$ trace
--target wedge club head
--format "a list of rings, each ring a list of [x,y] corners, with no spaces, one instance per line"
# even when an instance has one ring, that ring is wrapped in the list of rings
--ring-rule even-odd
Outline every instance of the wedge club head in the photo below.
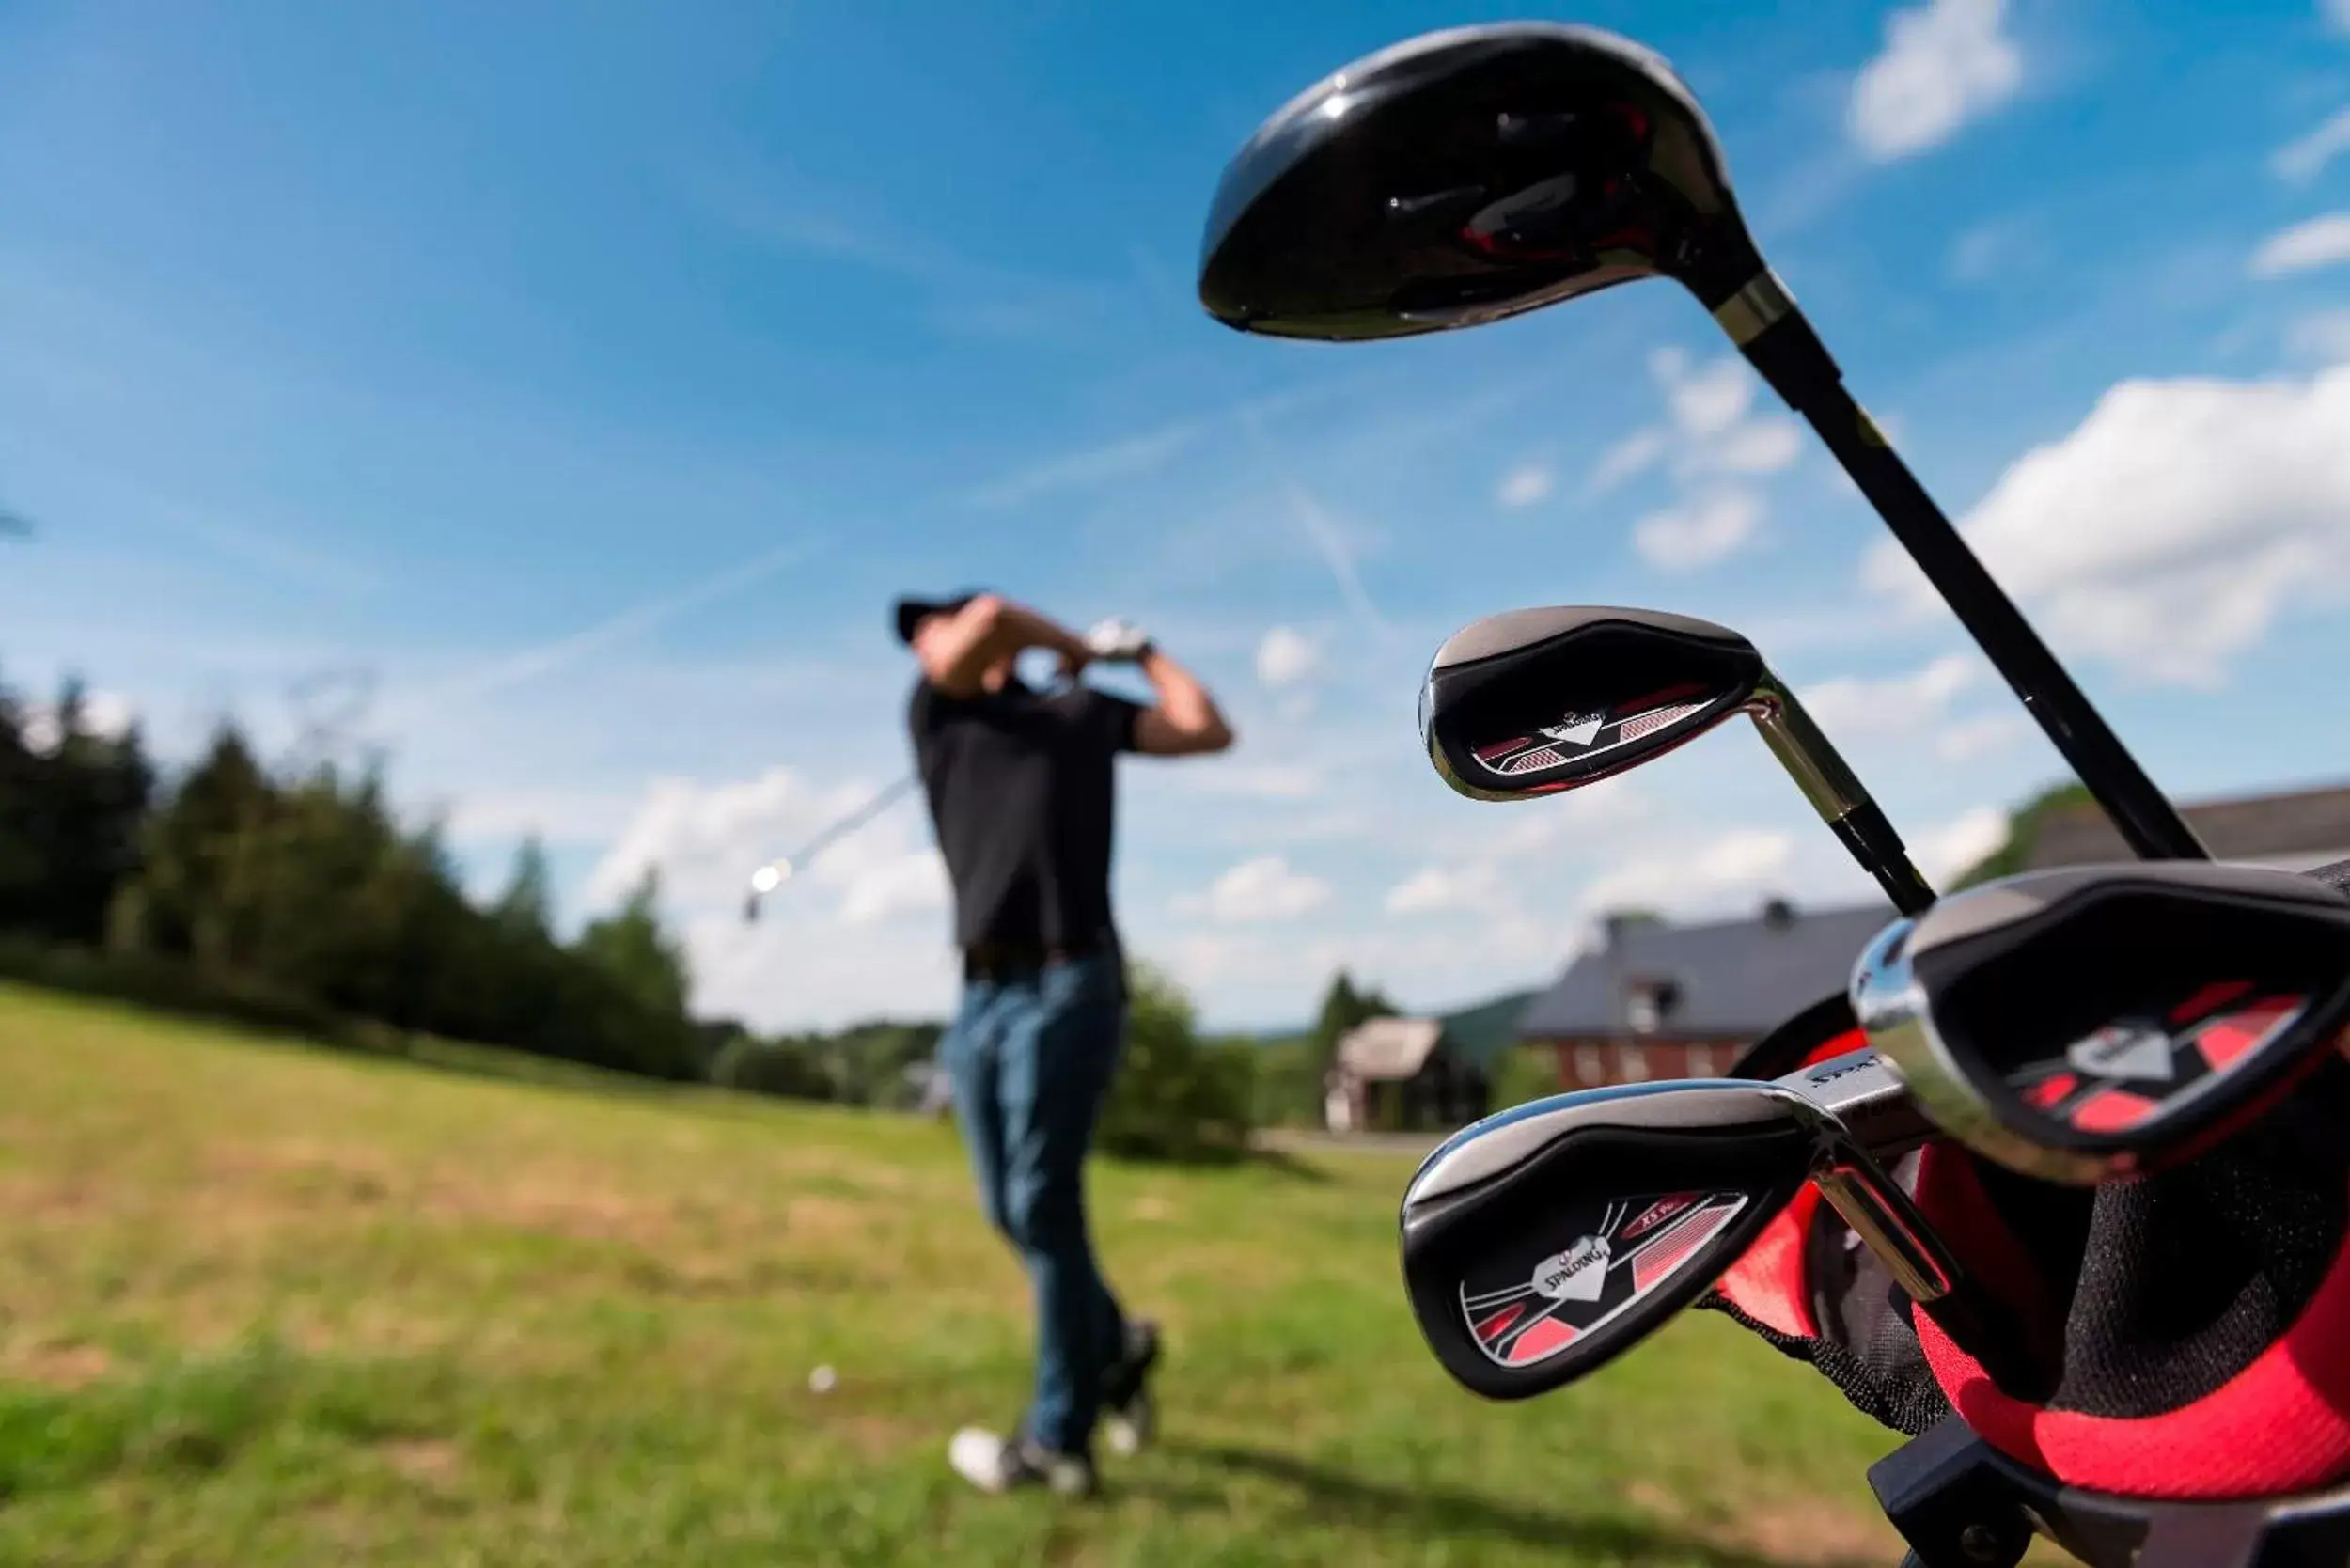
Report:
[[[2311,879],[2253,866],[2162,862],[2061,868],[2013,876],[1948,897],[1920,917],[1894,922],[1869,946],[1856,966],[1850,996],[1860,1025],[1939,1128],[1985,1156],[2037,1179],[2084,1184],[2139,1175],[2182,1163],[2252,1122],[2342,1043],[2350,1020],[2350,896]]]
[[[1402,1267],[1413,1311],[1437,1360],[1465,1388],[1496,1401],[1532,1397],[1591,1372],[1645,1338],[1717,1279],[1808,1180],[1814,1182],[1904,1290],[1990,1367],[2022,1367],[2018,1331],[1983,1308],[1978,1293],[1881,1164],[1919,1146],[1930,1130],[1886,1065],[1865,1050],[1774,1080],[1684,1080],[1590,1090],[1545,1099],[1489,1118],[1453,1137],[1428,1157],[1408,1185],[1401,1215]]]
[[[1433,659],[1418,702],[1422,739],[1435,770],[1457,792],[1482,800],[1517,800],[1550,794],[1599,781],[1658,758],[1744,712],[1818,813],[1902,912],[1915,914],[1935,899],[1890,823],[1839,754],[1748,640],[1725,626],[1663,612],[1599,606],[1558,606],[1510,611],[1480,619],[1449,638]]]

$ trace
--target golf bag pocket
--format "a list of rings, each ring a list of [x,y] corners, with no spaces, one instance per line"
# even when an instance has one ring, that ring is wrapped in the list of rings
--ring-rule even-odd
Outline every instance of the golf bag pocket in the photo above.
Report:
[[[2062,1322],[2061,1377],[2045,1402],[2029,1403],[2001,1390],[1922,1313],[1914,1325],[1926,1365],[1952,1408],[1990,1445],[2074,1486],[2128,1496],[2186,1499],[2270,1497],[2309,1490],[2350,1476],[2350,1065],[2334,1060],[2261,1124],[2175,1171],[2077,1192],[2011,1178],[1940,1146],[1928,1152],[1916,1193],[1921,1209],[1966,1256],[1989,1235],[2002,1236],[2028,1260],[2023,1270],[2056,1287],[2040,1306]]]

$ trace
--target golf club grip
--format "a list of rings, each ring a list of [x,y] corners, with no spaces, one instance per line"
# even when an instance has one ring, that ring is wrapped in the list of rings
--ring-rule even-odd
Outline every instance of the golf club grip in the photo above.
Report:
[[[1801,312],[1794,310],[1742,347],[1756,369],[1814,430],[2099,803],[2137,855],[2154,859],[2208,859],[2208,851],[2117,737],[1844,386],[1833,360]]]

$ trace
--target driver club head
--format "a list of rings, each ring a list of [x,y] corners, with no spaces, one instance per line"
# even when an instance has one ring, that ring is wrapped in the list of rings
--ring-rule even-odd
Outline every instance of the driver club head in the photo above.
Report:
[[[1921,917],[1893,923],[1868,947],[1856,966],[1850,996],[1861,1026],[1940,1129],[1987,1157],[2037,1179],[2081,1184],[2141,1175],[2185,1162],[2255,1121],[2343,1043],[2350,1021],[2350,897],[2320,882],[2263,867],[2175,861],[2071,867],[2015,875],[1948,897]]]
[[[1423,743],[1438,774],[1457,792],[1477,799],[1508,801],[1542,796],[1594,783],[1658,758],[1741,713],[1750,715],[1772,752],[1857,862],[1874,877],[1898,909],[1913,914],[1935,899],[1885,814],[1750,641],[1725,626],[1663,612],[1606,606],[1554,606],[1506,611],[1474,622],[1438,649],[1422,685],[1418,715]]]
[[[1737,211],[1717,141],[1695,98],[1660,55],[1624,38],[1584,25],[1515,22],[1432,32],[1370,55],[1327,76],[1271,116],[1230,163],[1213,199],[1198,287],[1203,306],[1225,324],[1253,333],[1328,340],[1373,339],[1480,324],[1637,278],[1665,275],[1684,283],[1742,343],[1768,321],[1739,329],[1724,313],[1770,308],[1771,280]]]

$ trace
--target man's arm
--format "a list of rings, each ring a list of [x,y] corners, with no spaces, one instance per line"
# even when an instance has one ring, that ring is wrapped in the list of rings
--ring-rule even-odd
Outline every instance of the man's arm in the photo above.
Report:
[[[1226,750],[1234,742],[1232,731],[1209,693],[1193,675],[1155,647],[1141,659],[1141,667],[1155,693],[1157,703],[1136,715],[1135,749],[1150,756],[1177,756],[1213,753]]]
[[[1073,672],[1089,660],[1091,654],[1079,638],[1034,611],[993,594],[981,594],[951,615],[932,617],[916,635],[915,652],[930,684],[952,697],[968,698],[979,693],[983,672],[1000,658],[1014,655],[1030,647],[1047,648],[1061,656],[1065,668]]]

